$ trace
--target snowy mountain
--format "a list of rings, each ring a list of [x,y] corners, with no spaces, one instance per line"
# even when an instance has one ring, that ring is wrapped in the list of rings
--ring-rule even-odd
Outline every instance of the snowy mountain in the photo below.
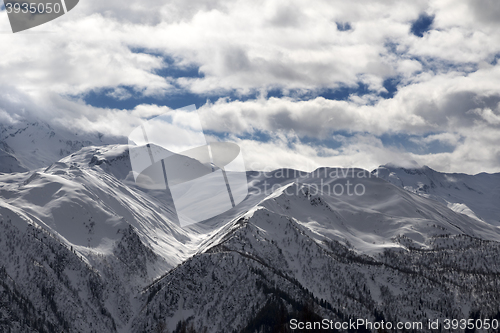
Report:
[[[12,173],[28,171],[28,170],[17,158],[14,154],[14,151],[4,142],[0,142],[0,172],[5,173]]]
[[[426,166],[421,167],[409,168],[397,167],[393,165],[386,165],[380,167],[374,171],[379,177],[388,181],[395,185],[403,188],[408,191],[439,201],[447,205],[452,210],[489,223],[496,226],[500,226],[500,187],[500,173],[492,174],[482,173],[475,175],[471,175],[455,173],[451,174],[438,172]]]
[[[182,229],[178,224],[169,191],[145,190],[135,185],[126,145],[115,144],[103,146],[88,145],[42,168],[27,171],[21,144],[5,151],[19,161],[20,168],[0,176],[0,332],[10,332],[288,332],[290,319],[309,321],[327,319],[337,321],[364,318],[374,321],[412,321],[426,323],[428,319],[461,318],[500,318],[500,266],[496,259],[500,253],[500,230],[494,222],[498,220],[498,175],[447,175],[425,168],[411,170],[385,166],[371,173],[360,169],[323,168],[307,174],[286,168],[265,173],[248,172],[249,195],[243,202],[225,213],[209,220]],[[39,147],[38,164],[57,155],[54,149],[44,154]],[[454,204],[466,205],[470,211],[457,209]],[[23,133],[41,133],[29,126]]]
[[[0,172],[19,172],[22,168],[31,170],[48,166],[66,156],[79,150],[84,147],[92,145],[101,145],[119,143],[126,143],[126,138],[112,137],[99,133],[85,133],[73,132],[67,129],[61,128],[55,129],[48,124],[42,121],[19,120],[14,124],[0,124],[0,167]],[[17,165],[17,167],[13,166],[10,171],[9,164],[3,164],[6,154],[10,155],[12,165]]]

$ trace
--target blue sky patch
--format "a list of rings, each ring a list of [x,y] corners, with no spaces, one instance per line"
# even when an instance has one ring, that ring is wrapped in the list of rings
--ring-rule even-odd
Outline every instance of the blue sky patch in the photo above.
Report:
[[[82,98],[85,103],[93,107],[130,110],[141,104],[154,104],[162,106],[167,106],[174,109],[193,104],[198,108],[207,103],[207,101],[214,102],[221,98],[227,98],[233,101],[242,101],[242,102],[259,98],[261,93],[258,91],[253,91],[248,94],[242,95],[236,90],[224,93],[214,94],[195,94],[180,89],[167,93],[162,96],[145,96],[139,91],[130,86],[120,86],[119,88],[125,93],[122,98],[118,98],[113,95],[115,88],[105,88],[88,92]],[[331,100],[346,100],[352,95],[362,96],[368,94],[373,93],[366,84],[360,82],[355,86],[343,86],[333,89],[324,89],[320,91],[310,91],[296,90],[288,91],[285,95],[282,89],[274,88],[267,91],[267,98],[282,98],[286,96],[292,97],[298,100],[310,100],[319,97]],[[395,92],[399,81],[395,78],[387,79],[384,85],[389,92],[380,95],[385,98],[391,98]],[[69,96],[72,97],[81,97],[79,96]]]
[[[388,99],[393,98],[398,89],[398,85],[401,81],[401,79],[397,77],[392,77],[384,80],[383,85],[387,92],[384,92],[380,93],[380,96],[386,99]]]
[[[426,154],[449,153],[453,152],[455,148],[453,145],[447,144],[436,140],[429,143],[423,144],[418,139],[426,138],[430,136],[439,133],[427,133],[426,135],[420,136],[404,134],[384,134],[379,137],[385,147],[392,147],[416,154]]]
[[[424,33],[430,30],[432,24],[434,20],[434,16],[429,15],[425,13],[421,13],[417,20],[412,23],[411,29],[411,33],[418,37],[423,37]]]
[[[498,63],[499,58],[500,60],[500,54],[496,54],[491,62],[491,65],[496,66]]]
[[[107,88],[90,91],[82,98],[85,103],[91,106],[100,108],[121,109],[132,110],[137,106],[143,104],[154,104],[162,106],[164,105],[174,109],[186,106],[191,104],[195,104],[197,108],[205,104],[207,100],[216,101],[208,96],[198,95],[185,92],[174,94],[166,94],[163,96],[143,96],[141,92],[137,92],[131,87],[123,87],[119,87],[127,92],[132,97],[121,99],[111,96],[115,89]]]
[[[352,30],[352,27],[350,23],[348,22],[336,22],[337,28],[340,31],[347,31]]]
[[[347,100],[351,94],[352,95],[362,96],[371,93],[367,85],[361,82],[357,82],[359,83],[355,86],[341,86],[340,88],[332,89],[328,89],[324,90],[317,95],[326,99],[335,100]]]

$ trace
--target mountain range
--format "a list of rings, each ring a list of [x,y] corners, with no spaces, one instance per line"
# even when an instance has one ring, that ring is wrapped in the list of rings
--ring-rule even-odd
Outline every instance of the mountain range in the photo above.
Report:
[[[0,332],[291,332],[290,320],[316,322],[326,319],[341,323],[362,318],[372,321],[423,323],[423,329],[412,328],[406,331],[430,331],[426,326],[429,320],[484,318],[500,320],[500,266],[497,260],[500,250],[500,173],[471,175],[441,173],[425,166],[409,168],[388,164],[371,171],[359,169],[321,168],[309,173],[284,168],[270,172],[247,171],[249,194],[243,202],[222,215],[182,228],[178,224],[173,203],[168,191],[146,190],[137,186],[132,175],[128,150],[123,139],[54,129],[41,122],[23,122],[0,129]],[[373,331],[364,326],[336,331]]]

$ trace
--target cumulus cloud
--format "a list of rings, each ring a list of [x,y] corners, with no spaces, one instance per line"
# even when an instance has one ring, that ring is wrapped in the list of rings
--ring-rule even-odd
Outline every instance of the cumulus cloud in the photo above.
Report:
[[[480,116],[489,124],[494,125],[500,125],[500,115],[498,115],[491,110],[493,109],[487,108],[483,109],[477,108],[479,109],[470,110],[475,114],[476,114]]]

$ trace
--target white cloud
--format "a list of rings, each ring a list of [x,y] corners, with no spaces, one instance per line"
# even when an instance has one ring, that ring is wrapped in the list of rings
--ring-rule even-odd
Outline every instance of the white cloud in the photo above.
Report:
[[[405,77],[423,68],[414,56],[432,57],[454,62],[478,62],[487,60],[499,51],[498,30],[488,30],[488,26],[471,23],[468,2],[453,7],[445,1],[422,1],[407,3],[396,1],[365,1],[346,3],[342,1],[267,1],[260,4],[247,1],[200,1],[190,2],[172,1],[167,3],[151,0],[127,6],[115,1],[106,2],[91,0],[82,3],[66,16],[42,27],[56,33],[42,35],[22,34],[0,36],[10,47],[2,56],[2,81],[16,76],[15,85],[24,89],[32,89],[43,81],[51,83],[51,88],[59,93],[79,93],[94,89],[129,85],[148,94],[164,93],[172,89],[170,80],[156,76],[153,72],[164,65],[159,57],[147,54],[130,52],[130,48],[141,49],[145,48],[174,57],[180,63],[197,65],[206,77],[179,79],[177,83],[196,93],[217,92],[236,89],[248,92],[253,89],[280,87],[286,89],[307,89],[334,88],[342,85],[354,85],[360,80],[378,92],[385,78],[399,75]],[[410,23],[424,10],[436,14],[435,29],[421,39],[409,33]],[[337,31],[338,21],[351,23],[353,30]],[[455,14],[453,23],[447,15],[448,11]],[[397,49],[397,55],[393,54],[392,46]]]
[[[464,172],[472,174],[483,172],[498,172],[500,163],[500,148],[498,144],[500,137],[500,133],[497,129],[493,129],[481,126],[477,126],[470,130],[463,143],[459,144],[453,152],[447,153],[420,155],[413,155],[413,158],[421,164],[426,164],[440,171],[455,172]]]
[[[288,138],[283,138],[278,135],[268,142],[259,142],[252,140],[240,140],[236,142],[241,146],[246,165],[249,170],[268,171],[280,168],[292,168],[304,171],[310,172],[322,166],[337,167],[354,167],[363,168],[367,170],[372,170],[380,165],[390,162],[394,162],[403,163],[411,160],[411,155],[398,149],[385,147],[379,139],[370,135],[356,135],[350,138],[344,138],[344,145],[338,149],[333,149],[322,146],[314,146],[302,143],[300,140],[290,144]]]
[[[261,98],[244,102],[220,100],[201,109],[210,129],[240,134],[260,132],[285,134],[286,140],[273,139],[269,144],[247,140],[242,142],[248,149],[248,156],[265,156],[277,166],[310,161],[348,165],[352,162],[368,166],[391,161],[401,155],[448,171],[500,170],[500,163],[495,142],[500,124],[497,105],[500,101],[500,66],[490,64],[500,52],[500,35],[497,3],[493,0],[437,0],[405,2],[389,0],[347,2],[319,0],[225,1],[194,0],[190,1],[172,1],[146,0],[125,5],[115,0],[105,1],[89,0],[82,2],[67,15],[46,25],[33,29],[33,33],[0,34],[0,85],[2,92],[0,120],[7,122],[34,114],[67,126],[125,135],[144,118],[159,114],[169,108],[143,104],[132,110],[104,109],[87,105],[79,98],[90,91],[105,89],[109,97],[124,100],[133,94],[141,96],[167,96],[182,90],[198,94],[214,94],[262,92]],[[277,88],[294,95],[294,90],[312,93],[344,86],[355,87],[361,81],[372,91],[364,96],[352,96],[343,102],[318,98],[303,102],[292,97],[266,98],[266,90]],[[410,155],[384,146],[378,136],[409,133],[424,147],[435,141],[455,147],[452,153]],[[331,151],[319,144],[297,144],[290,149],[287,131],[297,136],[299,142],[306,137],[324,140],[339,132],[352,135],[337,151]],[[203,77],[161,77],[155,73],[166,66],[163,56],[173,58],[177,66],[198,66]],[[410,33],[410,24],[424,12],[435,16],[433,29],[420,38]],[[398,91],[392,99],[382,99],[378,94],[385,91],[384,80],[391,77],[400,77]],[[353,29],[345,31],[337,30],[337,22],[348,22]],[[9,31],[8,20],[0,20],[0,30]],[[258,153],[257,149],[268,149],[277,153]]]
[[[446,132],[444,133],[430,135],[423,137],[411,138],[410,140],[416,143],[426,145],[432,143],[437,142],[449,145],[454,146],[458,145],[462,137],[459,134]]]

